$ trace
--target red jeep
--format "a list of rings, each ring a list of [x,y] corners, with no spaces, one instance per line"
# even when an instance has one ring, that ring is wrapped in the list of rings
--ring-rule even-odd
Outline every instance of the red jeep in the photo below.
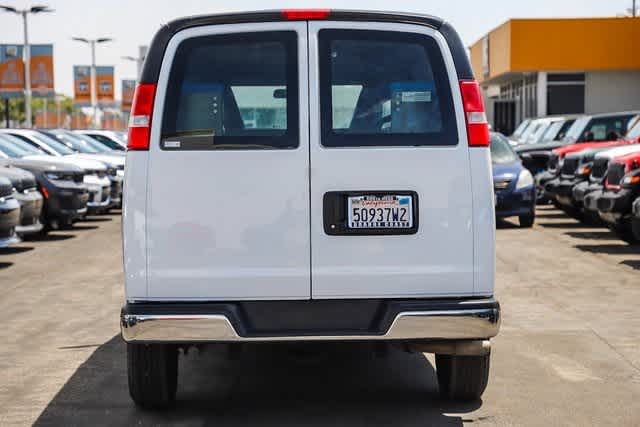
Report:
[[[604,190],[597,200],[597,204],[599,215],[616,234],[623,240],[629,243],[635,243],[639,241],[632,231],[632,206],[634,202],[640,195],[640,152],[614,158],[609,162],[607,175],[604,184]]]

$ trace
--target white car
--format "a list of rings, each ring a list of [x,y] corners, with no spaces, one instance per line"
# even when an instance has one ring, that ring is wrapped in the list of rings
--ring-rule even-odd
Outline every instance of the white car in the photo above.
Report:
[[[131,115],[125,176],[123,230],[126,301],[121,314],[121,328],[128,350],[129,392],[135,403],[145,407],[167,406],[176,394],[178,349],[205,343],[367,341],[401,344],[414,351],[435,353],[441,394],[452,399],[478,399],[489,381],[490,339],[499,332],[500,308],[494,296],[495,236],[494,202],[488,128],[479,86],[474,78],[464,46],[453,28],[438,18],[375,12],[313,11],[259,12],[180,19],[162,27],[149,48]]]
[[[14,136],[26,142],[42,151],[42,155],[27,156],[25,159],[35,159],[50,160],[53,155],[56,161],[69,164],[80,167],[85,170],[84,182],[87,186],[89,191],[89,200],[87,204],[87,209],[89,213],[93,213],[100,212],[110,207],[111,203],[110,197],[111,189],[111,182],[107,176],[108,170],[106,164],[100,161],[86,158],[81,155],[76,153],[61,142],[38,131],[26,129],[1,129],[0,131]]]
[[[118,150],[122,151],[126,149],[127,141],[126,143],[126,138],[123,138],[121,133],[116,131],[104,130],[98,130],[92,129],[90,130],[75,130],[74,133],[88,136],[107,146],[113,150]]]
[[[63,129],[54,129],[46,131],[46,134],[57,139],[71,149],[76,152],[78,157],[101,161],[107,165],[107,174],[110,181],[110,207],[117,207],[121,206],[122,187],[126,158],[123,151],[116,151],[108,149],[98,142],[85,135],[79,134]]]

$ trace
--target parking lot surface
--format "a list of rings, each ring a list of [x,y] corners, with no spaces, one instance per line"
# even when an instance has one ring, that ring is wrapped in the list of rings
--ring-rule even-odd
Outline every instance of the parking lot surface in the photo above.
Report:
[[[637,425],[640,416],[640,248],[625,245],[603,228],[588,228],[549,207],[538,209],[538,220],[534,229],[519,229],[510,222],[500,223],[497,235],[497,295],[503,306],[502,332],[493,342],[491,378],[482,402],[465,405],[447,403],[439,399],[432,357],[390,349],[372,356],[367,345],[285,347],[268,344],[250,346],[237,353],[222,347],[190,351],[180,362],[178,401],[174,410],[154,413],[137,410],[128,397],[125,347],[119,336],[118,317],[123,297],[119,215],[93,217],[72,230],[56,232],[43,240],[25,242],[0,252],[0,424],[49,426],[100,425],[343,425],[347,426],[499,425]]]

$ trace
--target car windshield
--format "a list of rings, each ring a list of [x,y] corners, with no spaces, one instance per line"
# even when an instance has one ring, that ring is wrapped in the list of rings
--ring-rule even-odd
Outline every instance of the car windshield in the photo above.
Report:
[[[586,116],[578,119],[573,124],[569,129],[563,139],[564,142],[572,143],[576,142],[582,133],[585,128],[591,120],[591,116]]]
[[[101,134],[90,133],[86,134],[82,133],[78,133],[78,134],[96,141],[102,145],[110,149],[115,150],[123,150],[123,146],[117,142]]]
[[[640,138],[640,115],[632,126],[627,133],[626,138],[626,139],[630,140],[634,140],[638,138]]]
[[[506,138],[500,135],[496,134],[492,134],[491,137],[490,149],[492,162],[496,164],[504,164],[511,163],[515,162],[518,158],[517,154],[514,151]]]
[[[18,149],[22,152],[24,152],[23,156],[30,155],[48,155],[45,151],[30,144],[26,142],[21,139],[9,134],[0,134],[0,138],[6,141]]]
[[[530,137],[528,142],[531,143],[537,143],[541,142],[546,131],[548,130],[552,123],[550,122],[541,122],[541,123],[536,130]]]
[[[60,142],[52,137],[46,135],[40,132],[31,132],[30,135],[32,138],[37,140],[51,148],[52,150],[61,155],[69,155],[75,152],[64,144],[65,143]]]
[[[9,157],[14,158],[20,158],[25,156],[29,154],[23,150],[18,146],[15,145],[8,141],[9,140],[4,139],[2,135],[0,135],[0,151]]]
[[[99,152],[91,146],[85,141],[80,139],[74,135],[68,134],[63,131],[51,131],[50,134],[53,137],[57,138],[57,140],[61,142],[73,150],[81,153],[90,154],[95,154]]]
[[[75,134],[67,131],[67,134],[85,142],[97,152],[102,153],[112,151],[111,149],[92,138],[87,135],[81,134]]]
[[[527,120],[522,121],[513,133],[512,137],[519,138],[526,129],[531,122],[531,120],[529,119],[525,119]]]
[[[555,140],[557,135],[564,125],[565,121],[562,120],[551,123],[546,130],[542,136],[540,142],[549,142]]]
[[[537,120],[535,121],[531,121],[531,122],[527,127],[524,132],[520,135],[519,140],[523,143],[528,143],[530,138],[538,129],[542,124],[543,123]]]

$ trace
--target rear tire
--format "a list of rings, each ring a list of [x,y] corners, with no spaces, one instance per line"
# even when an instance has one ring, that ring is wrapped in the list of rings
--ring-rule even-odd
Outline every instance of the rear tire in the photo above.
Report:
[[[460,356],[436,354],[436,368],[440,393],[442,397],[450,400],[463,401],[471,401],[479,399],[482,395],[488,383],[490,360],[490,354],[482,356]]]
[[[523,215],[519,216],[519,224],[521,228],[531,228],[533,225],[535,221],[535,215]]]
[[[154,344],[135,344],[127,343],[127,350],[128,376],[129,393],[136,405],[148,409],[160,409],[168,407],[174,402],[177,388],[178,364],[178,348],[172,345]]]

